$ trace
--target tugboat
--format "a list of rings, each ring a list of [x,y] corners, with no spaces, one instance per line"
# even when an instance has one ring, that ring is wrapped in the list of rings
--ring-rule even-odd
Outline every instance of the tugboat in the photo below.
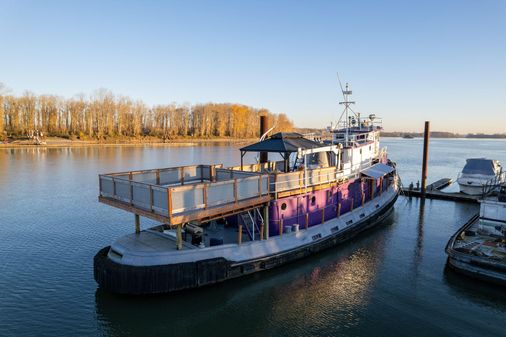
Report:
[[[240,166],[225,168],[221,165],[199,165],[107,174],[99,175],[100,190],[99,201],[135,214],[135,233],[123,236],[97,253],[94,259],[94,277],[100,288],[110,292],[128,294],[148,294],[163,293],[204,286],[279,266],[308,256],[337,245],[382,222],[391,212],[399,192],[396,164],[388,159],[386,149],[380,149],[381,120],[374,115],[363,118],[349,107],[355,103],[348,99],[352,92],[347,88],[342,90],[344,109],[337,124],[329,128],[333,140],[322,142],[306,138],[296,133],[278,133],[268,136],[265,116],[260,117],[261,141],[240,149]],[[259,152],[259,163],[250,165],[243,164],[244,155],[249,152]],[[140,216],[161,222],[159,226],[141,230]],[[269,154],[275,154],[281,161],[269,161]]]
[[[464,167],[457,180],[461,192],[470,195],[481,195],[488,192],[484,190],[485,188],[496,187],[496,188],[505,181],[505,174],[502,170],[500,161],[482,158],[472,158],[466,160],[466,164]]]
[[[480,201],[480,213],[475,215],[451,237],[446,247],[446,252],[448,255],[448,266],[456,271],[467,275],[476,278],[506,286],[506,184],[503,184],[500,188],[497,196],[489,197]]]

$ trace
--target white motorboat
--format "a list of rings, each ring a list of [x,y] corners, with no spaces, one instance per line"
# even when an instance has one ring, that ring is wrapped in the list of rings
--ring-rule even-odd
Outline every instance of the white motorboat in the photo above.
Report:
[[[460,192],[471,195],[476,195],[487,194],[504,182],[505,175],[502,170],[500,162],[496,160],[481,158],[472,158],[466,160],[466,164],[464,167],[457,180],[460,187]]]

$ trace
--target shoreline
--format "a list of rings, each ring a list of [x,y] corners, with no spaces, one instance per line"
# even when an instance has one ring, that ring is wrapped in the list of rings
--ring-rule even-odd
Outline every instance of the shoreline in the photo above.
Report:
[[[70,147],[74,148],[83,147],[109,147],[113,146],[117,147],[130,146],[196,146],[204,144],[231,143],[237,144],[242,142],[247,143],[252,141],[256,141],[256,139],[240,138],[214,138],[210,139],[202,138],[187,138],[175,139],[168,142],[161,140],[137,140],[97,141],[93,140],[87,141],[60,139],[56,138],[46,139],[46,144],[37,145],[28,140],[18,140],[8,143],[0,143],[0,149],[12,149],[35,148],[59,148]]]

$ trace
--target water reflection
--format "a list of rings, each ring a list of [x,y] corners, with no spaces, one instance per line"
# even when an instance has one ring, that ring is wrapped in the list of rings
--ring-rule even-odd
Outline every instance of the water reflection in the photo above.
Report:
[[[420,198],[419,201],[418,219],[417,228],[417,233],[415,250],[414,255],[414,264],[413,262],[414,267],[415,275],[418,275],[419,271],[420,264],[422,263],[423,257],[424,232],[425,212],[425,206],[426,198]]]
[[[453,292],[454,295],[462,299],[470,300],[478,304],[487,306],[495,310],[506,310],[506,292],[504,292],[504,287],[488,283],[468,277],[456,272],[446,265],[444,272],[444,280],[445,282]]]
[[[315,256],[274,270],[230,281],[214,286],[155,297],[134,297],[113,295],[97,290],[96,295],[96,311],[101,330],[107,335],[138,335],[171,334],[179,336],[192,335],[205,335],[212,331],[220,331],[219,335],[273,335],[273,328],[290,331],[294,334],[307,335],[311,329],[315,331],[333,331],[339,327],[347,327],[356,326],[361,321],[360,312],[366,307],[382,261],[386,235],[385,227],[372,230],[357,239]],[[305,331],[297,331],[294,322],[304,322]],[[220,322],[227,317],[227,328],[223,329]],[[138,320],[149,320],[150,324],[137,325]],[[389,219],[382,226],[387,226],[393,220]]]

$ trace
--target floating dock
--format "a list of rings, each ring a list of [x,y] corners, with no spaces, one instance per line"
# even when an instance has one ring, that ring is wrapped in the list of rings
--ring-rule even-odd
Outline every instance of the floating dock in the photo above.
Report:
[[[403,187],[402,194],[409,197],[414,197],[443,200],[463,202],[477,203],[481,198],[481,196],[472,195],[468,195],[460,192],[444,192],[441,190],[447,187],[452,184],[452,179],[448,178],[443,178],[427,186],[425,193],[423,193],[421,189],[410,188],[408,187]]]

